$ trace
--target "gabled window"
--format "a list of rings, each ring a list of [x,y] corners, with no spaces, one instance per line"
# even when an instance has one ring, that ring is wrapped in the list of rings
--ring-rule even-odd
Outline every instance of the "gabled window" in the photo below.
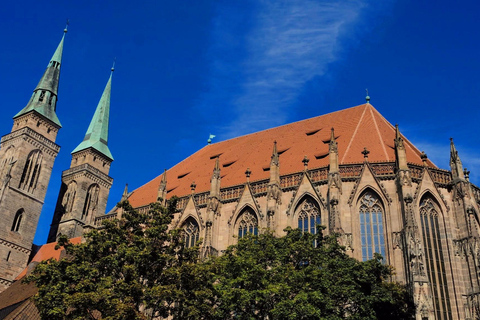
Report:
[[[14,219],[11,229],[11,231],[18,232],[19,232],[21,224],[23,217],[24,209],[19,209],[16,213]]]
[[[237,220],[238,236],[239,239],[243,237],[248,233],[256,235],[258,235],[258,221],[255,213],[252,209],[248,207],[240,214]]]
[[[439,208],[429,197],[422,199],[420,206],[420,216],[425,254],[426,267],[430,284],[431,284],[436,316],[436,319],[443,320],[447,320],[452,319],[452,314],[446,276],[446,271],[443,252],[439,220]]]
[[[194,247],[196,243],[199,239],[200,229],[199,231],[199,226],[197,222],[194,218],[190,217],[185,221],[182,228],[183,230],[183,234],[185,245],[185,247],[189,248]]]
[[[359,215],[361,236],[362,256],[363,261],[373,259],[374,253],[378,253],[385,257],[385,242],[384,237],[383,214],[383,209],[379,197],[371,191],[367,191],[360,199],[359,204]]]
[[[321,224],[321,220],[320,211],[318,207],[312,199],[307,196],[300,204],[297,208],[298,224],[298,228],[304,232],[309,232],[312,234],[317,234],[317,226]]]
[[[31,193],[35,190],[40,174],[42,166],[42,162],[43,156],[41,150],[33,150],[29,155],[26,162],[19,184],[19,188],[23,190]]]

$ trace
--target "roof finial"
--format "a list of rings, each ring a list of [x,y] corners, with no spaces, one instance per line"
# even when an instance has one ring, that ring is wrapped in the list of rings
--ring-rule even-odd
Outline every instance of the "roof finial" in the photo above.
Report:
[[[370,152],[365,146],[364,149],[361,153],[364,155],[365,160],[369,159],[368,158],[368,155]]]
[[[245,170],[246,179],[247,177],[247,182],[249,182],[251,173],[252,173],[249,167],[248,167],[246,171]]]
[[[210,144],[212,143],[212,139],[217,136],[213,135],[214,134],[209,134],[209,139],[208,137],[207,143]]]
[[[112,74],[113,73],[115,69],[116,58],[115,56],[111,70]]]
[[[69,19],[66,20],[66,25],[64,31],[64,33],[67,33],[68,32],[67,28],[68,30],[69,23]]]
[[[366,103],[369,104],[370,102],[370,97],[368,93],[368,89],[364,89],[366,90],[366,95],[365,100],[366,98]]]

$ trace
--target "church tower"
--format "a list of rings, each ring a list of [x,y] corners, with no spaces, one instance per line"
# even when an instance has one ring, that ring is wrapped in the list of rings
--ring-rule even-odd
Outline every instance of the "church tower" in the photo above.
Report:
[[[108,147],[108,137],[111,82],[114,69],[113,69],[88,128],[84,139],[72,152],[71,168],[62,172],[62,183],[49,235],[48,242],[54,242],[61,233],[71,238],[81,236],[84,229],[94,225],[94,218],[105,213],[109,192],[113,180],[108,174],[113,157]]]
[[[65,29],[64,34],[44,73],[26,106],[14,116],[13,128],[10,133],[2,137],[0,143],[0,213],[1,217],[0,232],[0,291],[10,285],[15,278],[27,265],[39,217],[41,212],[53,165],[60,148],[55,142],[58,131],[61,127],[56,111],[59,80],[64,40],[67,29]]]

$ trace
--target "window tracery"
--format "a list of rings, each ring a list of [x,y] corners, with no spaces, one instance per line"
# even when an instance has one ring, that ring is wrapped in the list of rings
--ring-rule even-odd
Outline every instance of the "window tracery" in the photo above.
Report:
[[[99,186],[96,184],[92,184],[89,188],[86,196],[81,218],[82,220],[96,216],[95,215],[98,202]]]
[[[424,198],[420,204],[420,216],[423,240],[425,248],[425,257],[429,281],[432,287],[432,291],[435,308],[436,318],[443,320],[452,319],[452,314],[446,276],[446,270],[444,260],[439,221],[439,211],[431,198]]]
[[[40,150],[33,150],[29,155],[26,162],[19,184],[19,188],[23,190],[31,193],[35,190],[41,170],[42,166],[43,155]]]
[[[385,243],[384,236],[383,215],[383,211],[380,200],[377,195],[370,191],[368,191],[361,197],[360,202],[359,211],[360,226],[362,253],[362,260],[364,261],[372,259],[374,257],[374,253],[378,253],[385,257]]]
[[[238,230],[238,237],[239,239],[243,237],[248,233],[250,233],[254,235],[258,235],[258,221],[255,214],[252,209],[248,208],[239,216],[237,220]]]
[[[67,190],[64,195],[62,200],[62,204],[64,211],[64,213],[68,213],[72,211],[75,199],[77,187],[77,182],[73,181],[69,183]]]
[[[318,207],[313,200],[307,197],[300,204],[297,209],[298,211],[297,215],[298,217],[298,228],[304,232],[309,232],[312,234],[317,234],[317,225],[321,225],[321,220],[320,211]]]
[[[196,243],[199,239],[200,229],[199,231],[199,226],[197,222],[194,218],[190,217],[185,222],[182,229],[183,229],[183,234],[185,245],[185,247],[189,248],[194,247]]]

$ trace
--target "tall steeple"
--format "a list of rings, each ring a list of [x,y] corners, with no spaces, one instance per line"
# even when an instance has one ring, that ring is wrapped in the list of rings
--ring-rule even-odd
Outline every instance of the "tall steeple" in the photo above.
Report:
[[[0,257],[9,257],[0,263],[0,292],[14,280],[16,276],[26,267],[31,252],[32,244],[48,186],[53,165],[60,148],[55,142],[58,131],[61,125],[55,112],[64,39],[66,30],[40,81],[34,91],[30,100],[24,108],[14,116],[13,126],[11,132],[3,136],[0,142],[0,211],[2,215],[1,223],[3,230],[0,234]],[[65,205],[69,207],[71,203],[69,199]]]
[[[111,160],[113,160],[113,157],[108,147],[109,112],[110,108],[111,82],[114,68],[112,67],[110,76],[89,126],[83,141],[72,151],[72,154],[89,148],[92,148],[99,152]]]
[[[29,112],[34,111],[51,121],[60,128],[61,124],[56,114],[56,107],[60,74],[60,69],[62,57],[64,40],[67,32],[67,28],[65,28],[62,38],[47,67],[47,68],[34,91],[30,100],[24,108],[13,117],[15,119]]]
[[[49,235],[48,242],[55,241],[60,233],[70,238],[81,236],[85,230],[95,226],[97,217],[105,213],[110,188],[114,180],[108,174],[113,157],[108,147],[108,135],[110,100],[112,74],[111,74],[87,131],[84,139],[72,152],[71,168],[62,172],[62,184]],[[128,190],[126,186],[124,197],[128,196]]]

